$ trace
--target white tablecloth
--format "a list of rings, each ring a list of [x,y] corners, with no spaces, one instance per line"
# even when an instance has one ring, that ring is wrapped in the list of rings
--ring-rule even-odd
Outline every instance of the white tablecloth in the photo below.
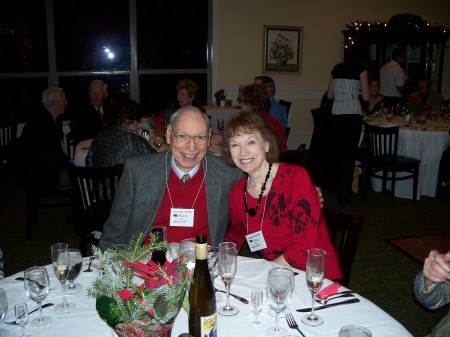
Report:
[[[374,337],[399,337],[412,335],[402,325],[370,301],[356,294],[361,301],[360,303],[345,305],[318,311],[325,321],[320,327],[309,327],[300,322],[300,318],[306,314],[293,311],[294,316],[304,334],[309,337],[318,336],[337,337],[341,326],[352,324],[364,326],[370,330]],[[73,312],[66,314],[59,314],[51,307],[44,309],[44,315],[49,316],[53,319],[52,325],[46,329],[26,328],[35,337],[43,336],[90,337],[115,336],[114,332],[99,317],[95,309],[95,300],[86,295],[86,290],[97,276],[97,272],[89,273],[81,272],[76,282],[83,284],[84,290],[78,294],[68,295],[68,300],[75,303],[77,307]],[[250,323],[253,318],[249,305],[244,304],[231,297],[231,302],[239,308],[240,312],[236,316],[228,317],[218,316],[218,337],[234,337],[265,336],[265,330],[274,324],[274,318],[268,314],[268,306],[264,295],[264,308],[259,317],[263,324],[257,329],[252,328]],[[250,300],[250,292],[255,289],[259,289],[265,292],[266,279],[268,270],[277,265],[262,259],[252,259],[239,257],[237,274],[234,282],[231,287],[231,292],[238,294]],[[6,290],[9,306],[5,321],[12,321],[14,317],[14,304],[21,302],[27,302],[31,310],[37,306],[27,296],[22,283],[13,279],[24,274],[20,273],[10,277],[0,280],[0,287]],[[306,285],[304,272],[300,272],[296,277],[296,284],[290,308],[295,309],[311,306],[311,297]],[[62,300],[62,294],[59,283],[55,278],[52,269],[48,268],[53,288],[44,303],[52,303],[59,304]],[[183,308],[176,319],[172,333],[173,337],[188,331],[188,318]],[[1,324],[2,328],[18,333],[19,328],[11,325]],[[298,336],[298,331],[289,329],[285,320],[280,318],[280,325]],[[224,289],[223,283],[217,278],[215,282],[216,287]],[[216,305],[221,306],[225,304],[225,296]],[[34,319],[39,313],[33,313],[30,318]],[[330,284],[330,281],[324,281],[324,287]],[[85,261],[82,270],[86,269],[87,261]]]
[[[403,127],[404,123],[401,119],[397,118],[389,123],[389,125],[400,125],[398,147],[398,155],[405,156],[421,160],[419,171],[419,178],[417,196],[417,200],[422,195],[436,197],[437,181],[439,170],[439,165],[442,154],[446,147],[450,146],[449,124],[428,121],[425,126],[426,130],[421,130],[421,126],[414,124],[414,127]],[[407,180],[396,181],[395,196],[398,197],[412,199],[413,186],[412,179]],[[372,179],[372,188],[376,191],[381,191],[382,188],[381,179]],[[377,118],[366,121],[370,124],[376,125],[380,122]],[[388,181],[388,189],[391,185]],[[385,121],[383,125],[388,125]]]
[[[236,108],[228,106],[224,107],[214,106],[204,106],[207,115],[210,117],[211,121],[211,126],[212,130],[214,133],[218,133],[217,123],[217,119],[219,118],[223,118],[224,120],[225,125],[227,124],[229,119],[240,113],[240,108]]]

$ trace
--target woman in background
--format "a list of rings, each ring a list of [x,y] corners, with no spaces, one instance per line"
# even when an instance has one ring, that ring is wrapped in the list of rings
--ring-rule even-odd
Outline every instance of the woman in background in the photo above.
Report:
[[[191,106],[193,105],[193,101],[198,92],[198,87],[196,83],[192,80],[188,79],[182,79],[177,83],[176,87],[177,93],[177,100],[179,107],[177,108],[180,108],[186,106]]]
[[[379,109],[382,102],[384,98],[383,96],[379,94],[379,81],[376,79],[373,79],[369,80],[369,97],[366,103],[360,96],[361,100],[362,109],[364,116],[368,116],[371,115]]]
[[[94,137],[90,147],[89,152],[86,158],[86,166],[97,167],[110,167],[123,162],[128,158],[153,153],[154,151],[145,138],[135,134],[138,128],[142,115],[139,104],[132,100],[124,100],[113,105],[112,110],[112,125],[103,129]]]
[[[356,155],[362,128],[362,111],[359,96],[361,94],[363,100],[367,101],[369,97],[368,84],[368,73],[364,61],[368,55],[368,51],[364,48],[357,45],[352,45],[348,58],[342,63],[337,64],[332,70],[327,92],[328,99],[334,99],[332,110],[332,116],[333,144],[330,144],[334,158],[333,163],[336,169],[334,181],[336,185],[338,203],[341,205],[350,203],[352,194],[352,185]]]

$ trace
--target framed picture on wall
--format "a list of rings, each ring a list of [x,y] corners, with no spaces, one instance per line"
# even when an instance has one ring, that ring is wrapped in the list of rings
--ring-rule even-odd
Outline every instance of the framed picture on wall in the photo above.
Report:
[[[264,25],[264,44],[263,73],[289,73],[300,74],[301,70],[301,59],[303,36],[303,27],[289,26],[272,26]]]

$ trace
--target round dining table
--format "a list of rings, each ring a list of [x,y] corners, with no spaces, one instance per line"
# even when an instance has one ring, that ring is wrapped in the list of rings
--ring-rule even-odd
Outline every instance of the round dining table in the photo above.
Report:
[[[307,313],[300,313],[295,309],[311,307],[311,295],[306,285],[305,274],[302,270],[292,269],[297,273],[295,277],[295,286],[289,307],[303,334],[307,336],[337,337],[341,327],[348,325],[359,325],[369,329],[374,337],[408,337],[412,336],[401,324],[369,300],[357,294],[353,294],[360,302],[331,307],[316,312],[325,320],[322,325],[315,327],[307,326],[301,322],[301,317]],[[274,317],[270,315],[265,293],[267,274],[270,269],[280,265],[261,259],[256,259],[238,256],[237,275],[231,286],[231,293],[236,294],[250,301],[251,290],[261,290],[264,294],[263,310],[258,317],[262,324],[259,328],[253,328],[251,324],[254,317],[250,304],[244,304],[231,296],[231,303],[239,308],[239,314],[229,317],[217,315],[218,337],[234,337],[265,336],[265,331],[274,324]],[[52,318],[52,324],[45,328],[32,328],[28,325],[25,330],[34,337],[44,336],[49,337],[55,336],[76,337],[102,337],[117,336],[114,332],[99,316],[95,308],[95,299],[87,295],[87,291],[98,276],[98,271],[95,267],[95,260],[92,264],[93,272],[83,272],[88,268],[89,258],[84,258],[82,270],[75,282],[82,284],[83,290],[76,294],[68,294],[67,298],[69,302],[75,303],[76,307],[72,312],[64,314],[56,312],[53,305],[44,309],[42,314]],[[14,305],[21,302],[27,303],[30,310],[36,308],[36,304],[29,299],[24,288],[23,281],[15,280],[24,274],[20,272],[0,280],[0,287],[6,291],[9,306],[4,321],[14,321]],[[46,268],[49,272],[51,289],[43,304],[47,303],[60,304],[63,296],[60,284],[54,275],[52,268],[49,264]],[[172,330],[172,336],[176,337],[183,333],[188,332],[188,317],[184,309],[180,309]],[[19,326],[2,323],[0,327],[11,332],[11,337],[18,335],[19,331]],[[301,335],[296,331],[289,328],[285,319],[280,317],[280,326],[285,328],[294,335]],[[216,278],[215,285],[218,289],[224,290],[223,282]],[[225,294],[217,303],[218,307],[225,304]],[[40,313],[36,312],[30,315],[30,320],[36,318]],[[322,288],[332,284],[330,280],[325,280]],[[339,298],[332,303],[349,300],[347,298]],[[349,290],[340,286],[339,291]]]
[[[366,117],[364,121],[372,125],[377,125],[386,127],[395,126],[399,126],[398,149],[396,154],[421,160],[419,172],[417,199],[422,195],[432,197],[436,196],[440,160],[443,152],[450,144],[450,136],[449,132],[450,126],[450,122],[431,120],[427,120],[424,125],[419,124],[415,121],[410,125],[406,126],[402,117],[396,117],[389,121],[382,118]],[[395,194],[396,197],[412,199],[413,193],[413,188],[412,179],[406,180],[396,181]],[[372,179],[372,187],[374,191],[381,191],[382,188],[381,179]],[[388,181],[388,190],[390,187],[390,181]],[[397,176],[401,176],[400,172]]]

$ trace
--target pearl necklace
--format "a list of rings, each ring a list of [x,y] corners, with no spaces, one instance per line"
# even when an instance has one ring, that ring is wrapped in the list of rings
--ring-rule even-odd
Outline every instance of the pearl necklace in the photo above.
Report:
[[[244,185],[243,189],[243,193],[244,209],[247,214],[253,217],[255,217],[258,210],[260,206],[263,194],[266,188],[266,185],[270,177],[271,170],[272,166],[272,163],[270,163],[268,172],[266,175],[265,180],[261,188],[261,191],[259,195],[256,207],[248,209],[248,204],[246,195],[247,191],[247,183],[248,179],[246,179]]]

